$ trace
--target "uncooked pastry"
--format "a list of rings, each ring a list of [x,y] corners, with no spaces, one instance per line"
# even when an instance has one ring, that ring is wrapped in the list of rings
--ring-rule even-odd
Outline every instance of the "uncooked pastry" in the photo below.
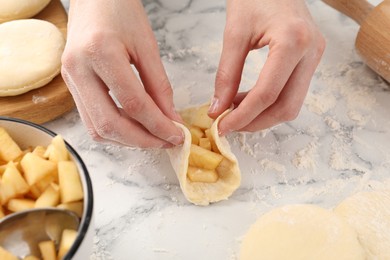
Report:
[[[45,8],[49,4],[50,0],[0,0],[0,23],[13,20],[29,18],[35,15]]]
[[[61,57],[65,44],[65,40],[60,30],[54,25],[46,21],[34,19],[27,19],[12,21],[0,24],[0,96],[15,96],[43,86],[52,80],[55,76],[59,74],[61,66]]]
[[[197,205],[208,205],[209,203],[216,202],[226,199],[240,186],[241,176],[237,160],[234,154],[231,152],[230,145],[225,137],[220,137],[218,134],[218,123],[220,119],[228,113],[228,111],[226,111],[214,121],[210,129],[214,140],[222,155],[231,162],[229,166],[223,169],[223,174],[219,176],[218,182],[212,183],[206,183],[192,182],[187,178],[187,173],[191,142],[191,135],[188,129],[183,124],[175,123],[184,131],[185,139],[183,145],[167,150],[173,169],[174,169],[178,179],[183,193],[188,200],[189,201]],[[191,114],[191,109],[197,109],[195,108],[186,109],[186,114]]]
[[[367,252],[367,259],[371,260],[378,259],[390,259],[390,191],[374,191],[372,192],[360,192],[346,199],[337,206],[334,210],[335,212],[345,218],[350,225],[357,231],[358,237],[361,243]]]
[[[240,255],[240,260],[261,260],[265,259],[280,260],[327,260],[331,259],[344,260],[348,259],[353,260],[365,259],[365,253],[360,244],[357,238],[357,234],[351,226],[347,224],[345,220],[333,212],[314,205],[288,205],[271,211],[262,216],[249,230],[245,236],[242,243]]]

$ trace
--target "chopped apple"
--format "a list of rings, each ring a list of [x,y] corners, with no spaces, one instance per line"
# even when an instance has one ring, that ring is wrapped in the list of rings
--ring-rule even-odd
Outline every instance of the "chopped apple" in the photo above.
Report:
[[[83,207],[84,205],[82,201],[78,201],[80,202],[73,202],[60,204],[56,207],[58,208],[72,211],[72,212],[76,213],[76,215],[80,218],[82,217],[83,211]]]
[[[217,172],[219,177],[222,179],[223,179],[228,176],[231,176],[232,166],[232,162],[226,158],[224,158],[216,169]]]
[[[23,158],[21,161],[21,165],[24,172],[25,178],[28,184],[31,185],[35,184],[37,182],[46,176],[56,171],[57,166],[54,162],[47,160],[44,159],[35,154],[31,153],[27,153]]]
[[[191,123],[194,126],[196,126],[204,130],[210,128],[214,120],[207,115],[209,107],[209,105],[205,105],[203,106],[202,106],[193,111],[194,115],[193,113]]]
[[[38,188],[36,185],[32,185],[34,186],[30,186],[30,188],[29,192],[25,194],[25,197],[30,198],[36,200],[42,193]]]
[[[199,139],[203,137],[204,135],[204,133],[199,127],[191,126],[190,125],[189,130],[191,134],[191,138],[192,144],[198,145],[199,143]]]
[[[11,199],[24,194],[28,192],[29,191],[29,187],[19,171],[18,170],[13,162],[12,161],[7,164],[7,167],[5,171],[2,176],[0,183],[0,199],[1,205],[3,205],[9,201]]]
[[[5,171],[7,166],[7,164],[6,163],[2,164],[0,166],[0,178]]]
[[[207,138],[200,138],[199,141],[199,146],[208,150],[211,150],[211,143],[209,139]]]
[[[217,172],[214,170],[210,170],[202,169],[190,166],[188,168],[187,175],[190,180],[190,181],[195,182],[209,183],[213,183],[217,182],[219,177],[218,176]]]
[[[62,161],[58,163],[58,172],[60,189],[61,199],[61,203],[65,203],[77,201],[83,199],[84,194],[77,167],[75,163],[71,161]]]
[[[56,260],[56,250],[54,241],[50,240],[46,240],[48,241],[43,241],[39,243],[38,244],[39,249],[43,260]]]
[[[77,236],[77,231],[69,229],[64,229],[61,237],[61,241],[59,247],[57,260],[58,259],[62,259],[66,254],[69,250],[73,244]]]
[[[10,199],[7,205],[8,210],[12,211],[13,212],[17,212],[26,210],[34,208],[35,202],[34,200],[28,199]]]
[[[18,257],[14,256],[13,254],[6,250],[2,247],[0,245],[0,259],[3,260],[18,260]]]
[[[66,147],[65,143],[61,135],[56,135],[52,140],[45,153],[45,157],[54,162],[65,161],[69,159],[68,151]]]
[[[37,182],[36,182],[35,186],[38,188],[41,193],[44,192],[51,183],[58,183],[58,177],[57,168],[53,173],[48,175],[41,179]]]
[[[4,217],[5,215],[5,214],[1,205],[0,206],[0,219]]]
[[[6,162],[12,161],[13,160],[18,157],[22,154],[22,150],[20,148],[4,128],[0,127],[0,159]]]
[[[46,207],[54,207],[58,205],[60,201],[60,193],[58,185],[54,183],[51,183],[47,188],[35,202],[35,208]]]
[[[211,145],[211,149],[213,152],[220,153],[220,151],[217,146],[211,133],[211,129],[206,129],[208,130],[205,130],[206,137],[210,140]]]
[[[37,155],[42,158],[45,158],[45,155],[44,157],[46,150],[47,149],[43,146],[36,146],[32,152],[33,154]]]
[[[41,259],[33,255],[30,255],[25,257],[24,256],[23,260],[39,260]]]
[[[192,144],[190,149],[189,164],[191,166],[211,170],[215,170],[224,157],[221,155],[211,151],[198,146]]]

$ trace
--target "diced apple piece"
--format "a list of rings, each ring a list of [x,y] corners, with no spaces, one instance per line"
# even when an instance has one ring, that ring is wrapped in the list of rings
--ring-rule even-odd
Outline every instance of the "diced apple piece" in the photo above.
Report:
[[[214,120],[207,115],[209,107],[209,105],[204,105],[193,111],[194,115],[193,113],[191,123],[194,126],[196,126],[204,130],[210,128]]]
[[[58,205],[60,201],[60,193],[58,185],[54,183],[51,183],[47,188],[35,202],[35,208],[46,207],[54,207]]]
[[[43,260],[56,260],[56,250],[54,242],[55,241],[49,240],[45,241],[43,241],[39,243],[38,244],[39,249]]]
[[[0,219],[4,217],[5,215],[5,214],[1,205],[0,206]]]
[[[44,157],[46,150],[47,149],[43,146],[36,146],[32,152],[33,154],[37,155],[42,158],[45,158],[45,155]]]
[[[26,180],[29,185],[33,185],[34,184],[46,176],[56,171],[56,163],[53,162],[42,158],[35,154],[31,153],[27,153],[23,158],[21,161],[21,164],[25,177]]]
[[[203,137],[204,136],[204,132],[198,127],[192,126],[189,128],[189,130],[191,134],[191,135],[192,144],[198,145],[199,143],[199,139]]]
[[[38,188],[36,185],[32,185],[34,186],[30,186],[30,188],[29,192],[25,194],[25,197],[30,198],[35,200],[39,197],[40,197],[42,193]]]
[[[218,175],[216,171],[214,170],[210,170],[202,169],[190,166],[188,168],[187,175],[190,180],[190,181],[195,182],[210,183],[214,183],[218,181]]]
[[[211,151],[198,146],[192,144],[190,149],[189,164],[190,166],[194,166],[194,167],[212,170],[216,169],[217,167],[224,157],[221,155]]]
[[[216,169],[216,171],[218,175],[221,179],[223,179],[227,176],[231,176],[232,166],[232,162],[226,158],[224,158]]]
[[[30,255],[25,257],[24,256],[23,260],[39,260],[41,259],[33,255]]]
[[[34,200],[26,199],[10,199],[7,205],[8,210],[12,211],[13,212],[17,212],[26,210],[34,208],[35,202]]]
[[[56,207],[58,208],[72,211],[72,212],[76,213],[77,216],[81,218],[83,213],[83,202],[81,201],[77,202],[73,202],[60,204]]]
[[[59,247],[57,259],[62,259],[66,254],[69,250],[73,244],[77,236],[77,231],[69,229],[64,229],[61,237],[61,241]]]
[[[19,171],[18,170],[13,162],[9,162],[5,171],[2,176],[0,183],[0,199],[1,205],[3,205],[9,201],[11,199],[24,194],[28,192],[29,191],[29,187]]]
[[[217,146],[211,133],[211,129],[206,129],[208,130],[205,130],[206,137],[210,140],[211,145],[211,149],[212,151],[220,154],[220,151]]]
[[[69,158],[68,151],[66,147],[65,143],[61,135],[56,135],[52,140],[46,151],[45,156],[47,159],[48,157],[50,161],[56,162],[63,161],[67,161]]]
[[[20,148],[4,128],[0,127],[0,159],[6,162],[8,162],[13,160],[22,154],[22,150]]]
[[[61,199],[61,203],[65,203],[77,201],[83,199],[83,190],[78,171],[77,167],[75,163],[71,161],[62,161],[58,163],[58,172],[60,189]]]
[[[56,171],[51,174],[48,175],[43,178],[37,182],[36,182],[35,186],[38,188],[41,193],[43,193],[51,183],[58,183],[58,177],[57,168]]]
[[[1,165],[0,166],[0,178],[2,176],[6,169],[7,165],[6,163]]]
[[[211,143],[209,139],[207,138],[200,138],[199,141],[199,146],[208,150],[211,150]]]
[[[18,257],[14,256],[13,254],[6,250],[2,247],[0,245],[0,259],[3,260],[18,260]]]

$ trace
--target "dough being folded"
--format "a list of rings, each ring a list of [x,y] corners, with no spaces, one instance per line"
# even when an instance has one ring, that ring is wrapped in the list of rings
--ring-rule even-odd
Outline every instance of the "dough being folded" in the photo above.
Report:
[[[184,144],[167,150],[172,166],[175,171],[180,183],[180,186],[187,200],[197,205],[208,205],[209,203],[216,202],[226,199],[240,186],[241,176],[237,160],[234,154],[231,152],[230,145],[225,137],[220,137],[218,134],[218,123],[220,119],[226,115],[229,111],[226,111],[214,121],[210,129],[213,138],[217,147],[226,160],[218,166],[219,178],[215,183],[211,183],[193,182],[188,178],[187,173],[189,161],[191,142],[191,134],[187,127],[181,124],[175,123],[184,131],[185,139]],[[184,111],[187,116],[191,116],[192,112],[198,108],[191,108]]]
[[[0,23],[13,20],[29,18],[37,14],[42,10],[49,4],[50,0],[0,0]]]
[[[40,87],[44,86],[60,73],[61,63],[61,56],[63,52],[65,44],[65,40],[60,30],[53,24],[46,21],[34,19],[27,19],[25,20],[16,20],[0,24],[0,96],[15,96]]]

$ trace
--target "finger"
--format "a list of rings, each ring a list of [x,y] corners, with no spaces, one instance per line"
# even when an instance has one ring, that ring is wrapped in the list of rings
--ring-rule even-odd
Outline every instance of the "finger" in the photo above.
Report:
[[[116,51],[103,58],[106,61],[104,65],[97,63],[94,64],[95,69],[103,81],[107,85],[118,100],[129,117],[133,118],[141,124],[152,134],[175,145],[178,145],[182,143],[184,138],[181,130],[175,126],[171,120],[166,116],[165,116],[147,93],[132,70],[129,61],[122,55],[118,55]],[[110,68],[109,72],[104,68]]]
[[[258,116],[249,124],[241,129],[239,131],[247,131],[251,132],[265,129],[286,121],[290,121],[296,118],[299,113],[310,85],[310,81],[320,60],[320,56],[313,55],[315,56],[304,57],[294,70],[285,87],[280,94],[277,101]]]
[[[292,50],[290,46],[281,44],[280,46],[270,44],[270,51],[267,59],[255,85],[249,92],[236,109],[222,119],[219,125],[219,131],[221,135],[243,128],[253,121],[256,117],[277,100],[280,93],[287,82],[294,69],[302,57],[304,53],[300,52],[296,50]]]
[[[147,42],[151,44],[149,44],[140,50],[140,52],[138,56],[142,57],[142,62],[134,63],[139,72],[141,79],[146,91],[151,97],[155,103],[166,116],[171,119],[177,121],[182,121],[181,117],[178,114],[175,109],[173,101],[173,93],[172,88],[165,71],[159,54],[158,47],[153,35],[152,40]],[[154,34],[150,32],[152,35]]]
[[[168,146],[167,142],[156,137],[151,134],[137,122],[123,116],[108,93],[108,89],[98,77],[91,72],[81,74],[73,73],[73,77],[68,76],[66,77],[70,83],[71,88],[75,94],[76,100],[80,109],[81,114],[87,125],[89,134],[97,141],[107,141],[124,145],[144,148],[151,147],[159,148]],[[89,88],[93,86],[93,91]]]
[[[94,127],[92,122],[89,117],[84,105],[78,93],[76,85],[73,80],[69,73],[68,73],[64,67],[61,68],[61,73],[64,80],[75,102],[78,111],[80,115],[81,119],[84,123],[87,129],[88,133],[94,132],[93,131]]]
[[[208,114],[210,117],[215,118],[231,106],[233,99],[236,95],[238,90],[244,65],[245,59],[249,52],[249,41],[243,40],[243,37],[233,36],[229,31],[225,31],[222,52],[216,76],[215,85],[215,91]]]

